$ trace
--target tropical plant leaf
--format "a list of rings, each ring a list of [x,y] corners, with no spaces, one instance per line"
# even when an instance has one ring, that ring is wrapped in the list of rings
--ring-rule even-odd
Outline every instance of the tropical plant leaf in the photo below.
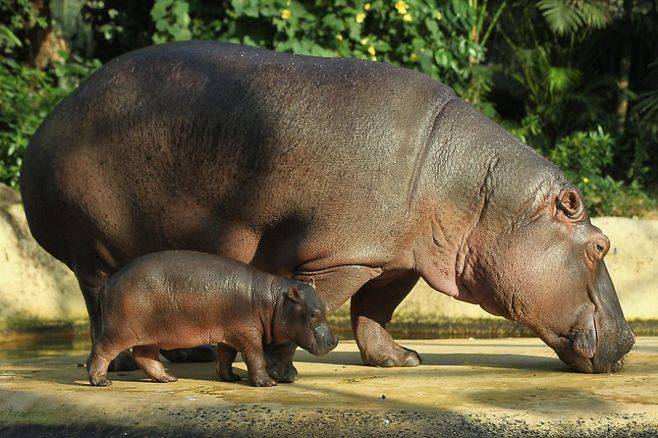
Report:
[[[537,3],[537,7],[541,10],[544,17],[552,30],[558,34],[563,34],[575,31],[583,25],[583,19],[578,10],[573,6],[573,2],[568,0],[542,0]]]
[[[552,31],[561,35],[574,32],[584,27],[601,28],[607,26],[611,20],[612,14],[608,2],[597,0],[541,0],[537,4]]]

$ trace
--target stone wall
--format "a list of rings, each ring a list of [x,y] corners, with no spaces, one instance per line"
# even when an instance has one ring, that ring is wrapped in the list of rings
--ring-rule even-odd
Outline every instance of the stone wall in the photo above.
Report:
[[[86,317],[86,308],[74,277],[67,267],[47,254],[33,239],[29,231],[19,196],[16,192],[0,184],[0,330],[11,329],[21,329],[39,326],[84,321]]]

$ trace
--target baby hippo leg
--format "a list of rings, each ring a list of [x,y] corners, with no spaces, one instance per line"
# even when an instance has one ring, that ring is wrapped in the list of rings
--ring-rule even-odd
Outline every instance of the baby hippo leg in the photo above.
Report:
[[[176,377],[170,375],[166,372],[162,363],[159,359],[159,348],[155,345],[143,345],[139,346],[135,346],[132,351],[134,360],[137,364],[154,382],[165,383],[177,381]]]
[[[241,351],[248,369],[248,372],[253,385],[259,387],[269,387],[277,385],[276,381],[269,376],[266,369],[266,363],[261,339],[255,339],[246,341],[241,349]]]
[[[219,343],[217,346],[217,374],[222,381],[233,382],[241,380],[240,376],[233,372],[232,365],[238,352],[232,347],[223,343]]]
[[[102,334],[95,342],[88,364],[88,369],[89,381],[91,385],[106,387],[111,385],[113,383],[107,377],[108,368],[111,362],[124,348],[115,348],[114,344],[108,341]]]

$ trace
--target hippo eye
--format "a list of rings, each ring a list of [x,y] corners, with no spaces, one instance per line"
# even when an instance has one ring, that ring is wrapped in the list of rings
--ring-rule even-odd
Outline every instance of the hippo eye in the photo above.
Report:
[[[317,319],[319,316],[319,312],[317,311],[312,311],[310,315],[311,318],[313,319]]]

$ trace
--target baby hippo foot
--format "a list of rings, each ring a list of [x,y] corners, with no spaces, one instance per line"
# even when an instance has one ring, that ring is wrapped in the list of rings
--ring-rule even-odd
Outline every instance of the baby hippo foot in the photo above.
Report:
[[[241,378],[238,374],[234,373],[231,369],[230,371],[218,369],[217,372],[218,376],[221,381],[228,382],[236,382],[241,380]]]
[[[263,374],[261,375],[255,376],[251,378],[252,384],[253,386],[258,387],[270,387],[277,386],[277,382],[268,375],[267,374]]]
[[[232,366],[237,354],[237,350],[225,343],[219,343],[217,347],[217,373],[220,379],[221,380],[227,382],[236,382],[241,380],[240,376],[233,372],[233,368]]]
[[[92,386],[107,387],[111,386],[112,385],[112,381],[108,379],[106,375],[91,375],[89,379],[89,381]]]
[[[279,383],[292,383],[299,379],[299,374],[297,370],[292,363],[286,364],[280,364],[280,363],[273,367],[268,366],[267,371],[270,376]]]
[[[173,376],[166,373],[159,375],[155,376],[151,376],[151,378],[154,382],[161,383],[165,383],[176,382],[178,379],[174,376]]]
[[[373,366],[384,367],[412,367],[420,365],[421,361],[419,354],[415,351],[401,346],[393,342],[393,346],[381,348],[379,350],[371,351],[369,350],[361,352],[362,358],[365,364]]]
[[[166,350],[161,350],[161,354],[172,363],[201,362],[212,362],[216,360],[216,356],[215,347],[208,345],[205,345],[193,348]]]
[[[267,367],[266,365],[267,372],[277,383],[292,383],[299,379],[299,374],[292,361],[296,345],[291,343],[286,343],[267,349],[265,352]]]
[[[159,350],[156,345],[142,345],[133,347],[133,356],[136,363],[147,375],[152,381],[159,383],[167,383],[177,381],[177,378],[167,373],[162,363],[159,359]]]

